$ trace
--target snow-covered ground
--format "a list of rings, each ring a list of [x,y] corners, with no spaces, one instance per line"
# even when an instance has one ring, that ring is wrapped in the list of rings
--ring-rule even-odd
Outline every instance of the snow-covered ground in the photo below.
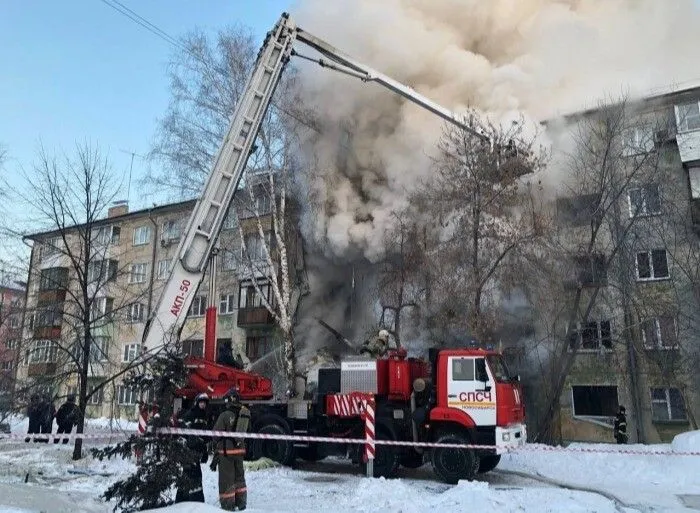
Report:
[[[275,468],[247,472],[248,512],[289,513],[332,510],[336,513],[364,512],[423,513],[431,511],[562,512],[597,512],[692,513],[700,510],[684,506],[684,499],[690,506],[694,494],[700,494],[700,457],[668,455],[626,455],[618,454],[539,451],[537,446],[530,446],[529,450],[504,456],[498,470],[480,477],[478,481],[449,486],[435,480],[428,466],[412,471],[402,470],[399,478],[390,480],[364,478],[345,462],[330,459],[316,464],[301,463],[299,469]],[[0,441],[0,513],[17,513],[110,512],[114,506],[99,502],[99,496],[109,484],[132,471],[133,463],[121,460],[101,462],[87,458],[77,463],[71,461],[71,446]],[[159,510],[165,513],[212,513],[219,510],[216,474],[203,467],[205,493],[208,505],[182,504]],[[698,451],[700,432],[678,439],[674,445],[630,446],[625,448],[645,451]],[[90,425],[90,430],[109,428],[108,423],[102,420]],[[27,427],[19,420],[12,426],[20,432]],[[614,449],[618,446],[575,446]],[[136,426],[121,426],[132,433]],[[590,488],[588,492],[567,488]]]

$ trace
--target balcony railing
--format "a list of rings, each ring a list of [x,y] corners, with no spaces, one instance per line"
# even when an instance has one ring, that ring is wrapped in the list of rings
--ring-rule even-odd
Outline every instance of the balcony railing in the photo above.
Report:
[[[240,308],[238,311],[237,323],[239,327],[267,326],[274,323],[273,317],[265,307],[253,307],[251,308]]]
[[[55,374],[57,366],[55,362],[45,362],[41,363],[28,363],[27,374],[29,377],[40,376],[47,376]]]

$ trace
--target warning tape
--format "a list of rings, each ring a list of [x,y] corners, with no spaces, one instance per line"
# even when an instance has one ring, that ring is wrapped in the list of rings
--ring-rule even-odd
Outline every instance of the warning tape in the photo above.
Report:
[[[654,456],[700,456],[700,451],[643,451],[631,449],[617,449],[598,447],[558,447],[535,444],[525,444],[515,447],[499,447],[495,445],[400,441],[375,439],[374,443],[378,445],[429,448],[440,447],[444,448],[494,450],[499,449],[511,453],[522,451],[597,453]],[[363,445],[367,443],[366,438],[337,438],[314,436],[276,434],[268,433],[241,433],[225,431],[203,430],[165,427],[157,430],[156,434],[161,435],[199,436],[204,437],[275,440],[305,442],[348,444],[359,444]],[[0,441],[17,439],[56,440],[81,438],[86,439],[103,439],[126,438],[139,433],[110,433],[35,434],[31,435],[21,434],[0,434]]]

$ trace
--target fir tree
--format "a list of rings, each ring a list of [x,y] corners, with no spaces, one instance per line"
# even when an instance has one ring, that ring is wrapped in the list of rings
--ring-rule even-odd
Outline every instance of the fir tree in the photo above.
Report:
[[[182,358],[176,352],[168,351],[154,358],[149,363],[149,372],[138,375],[134,373],[125,380],[125,384],[138,388],[142,397],[150,390],[153,398],[152,404],[158,413],[149,418],[149,427],[145,436],[133,435],[127,440],[112,446],[92,450],[92,455],[101,461],[106,458],[120,457],[129,460],[137,451],[143,455],[134,473],[128,477],[111,485],[101,497],[106,501],[116,500],[114,511],[132,512],[167,506],[174,502],[174,489],[187,489],[194,486],[183,472],[183,465],[200,457],[200,453],[196,453],[191,450],[183,437],[158,434],[154,432],[161,427],[172,426],[174,393],[184,383],[185,371]]]

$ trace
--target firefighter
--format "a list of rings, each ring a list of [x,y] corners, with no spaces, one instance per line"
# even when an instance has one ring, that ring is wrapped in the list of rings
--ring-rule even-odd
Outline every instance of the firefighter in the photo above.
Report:
[[[56,412],[54,404],[52,400],[48,394],[42,394],[40,401],[40,407],[39,430],[40,434],[52,434],[53,422]],[[44,439],[40,439],[39,442],[44,443],[49,443],[49,436]]]
[[[237,508],[240,512],[246,508],[247,498],[247,493],[243,461],[245,453],[245,444],[243,439],[229,438],[216,439],[216,451],[210,467],[212,471],[216,471],[218,464],[219,470],[219,494],[221,509],[229,511],[233,511]],[[241,404],[239,391],[235,388],[231,388],[224,396],[226,408],[219,416],[213,429],[223,431],[244,433],[248,431],[251,414],[247,407]]]
[[[624,406],[620,406],[619,411],[615,419],[614,426],[614,436],[618,444],[627,444],[628,440],[627,427],[626,411]]]
[[[75,425],[77,425],[80,413],[79,409],[75,402],[75,395],[71,394],[67,396],[66,402],[59,408],[55,415],[57,426],[56,434],[70,433]],[[67,444],[69,440],[68,438],[63,438],[63,444]],[[54,443],[60,442],[58,437],[54,439]]]
[[[176,503],[187,501],[194,502],[205,502],[203,490],[201,464],[206,462],[208,458],[208,454],[207,445],[203,438],[195,436],[187,436],[187,447],[193,454],[194,459],[183,467],[183,471],[189,481],[185,487],[178,487],[175,500]],[[209,403],[209,398],[206,393],[202,393],[196,396],[194,405],[180,420],[180,426],[190,429],[207,430],[210,428],[208,407]]]
[[[389,332],[382,328],[375,337],[367,340],[363,345],[360,351],[360,354],[366,354],[371,357],[377,359],[382,357],[385,355],[388,348],[389,336]]]

